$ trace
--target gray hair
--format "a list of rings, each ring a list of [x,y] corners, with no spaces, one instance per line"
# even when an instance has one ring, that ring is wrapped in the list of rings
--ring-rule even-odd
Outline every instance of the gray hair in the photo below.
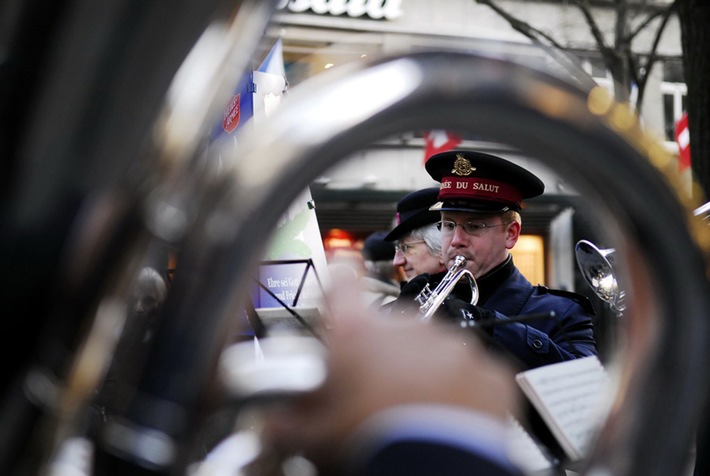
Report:
[[[412,230],[408,235],[417,241],[423,241],[428,249],[430,254],[437,257],[441,255],[442,248],[441,243],[441,233],[438,229],[436,223],[432,223]]]

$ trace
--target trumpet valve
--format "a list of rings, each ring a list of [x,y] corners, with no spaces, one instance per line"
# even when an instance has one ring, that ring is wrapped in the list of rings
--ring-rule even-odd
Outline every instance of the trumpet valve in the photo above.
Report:
[[[416,302],[420,305],[424,305],[430,298],[432,294],[429,283],[428,282],[425,286],[416,297]]]

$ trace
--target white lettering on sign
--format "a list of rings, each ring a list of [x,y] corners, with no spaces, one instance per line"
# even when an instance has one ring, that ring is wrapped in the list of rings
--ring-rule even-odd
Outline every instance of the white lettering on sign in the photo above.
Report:
[[[337,16],[338,15],[346,14],[351,17],[356,18],[366,15],[373,19],[384,19],[391,20],[399,17],[403,15],[401,7],[401,0],[281,0],[277,6],[277,9],[287,9],[292,12],[300,13],[309,10],[319,15],[328,14]]]

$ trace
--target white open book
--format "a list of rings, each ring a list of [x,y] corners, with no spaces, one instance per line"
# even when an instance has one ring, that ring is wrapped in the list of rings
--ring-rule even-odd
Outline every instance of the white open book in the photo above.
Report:
[[[525,474],[530,476],[539,475],[548,475],[553,465],[554,458],[549,455],[544,447],[539,444],[521,424],[521,423],[511,415],[509,421],[508,442],[508,454],[512,461],[518,465],[523,470]]]
[[[537,368],[517,374],[516,379],[521,389],[537,410],[571,461],[577,461],[583,458],[606,414],[608,402],[609,389],[607,373],[597,357],[592,356]]]

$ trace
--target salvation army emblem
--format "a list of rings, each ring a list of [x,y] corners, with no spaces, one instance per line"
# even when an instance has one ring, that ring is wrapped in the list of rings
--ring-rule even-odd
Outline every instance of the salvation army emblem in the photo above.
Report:
[[[233,95],[232,99],[225,109],[222,122],[222,126],[224,130],[228,133],[232,133],[236,129],[239,124],[240,118],[240,94],[238,94],[234,96]]]
[[[454,163],[454,169],[450,172],[456,175],[463,176],[467,176],[477,169],[471,165],[470,161],[463,156],[463,154],[456,154],[456,159]]]

